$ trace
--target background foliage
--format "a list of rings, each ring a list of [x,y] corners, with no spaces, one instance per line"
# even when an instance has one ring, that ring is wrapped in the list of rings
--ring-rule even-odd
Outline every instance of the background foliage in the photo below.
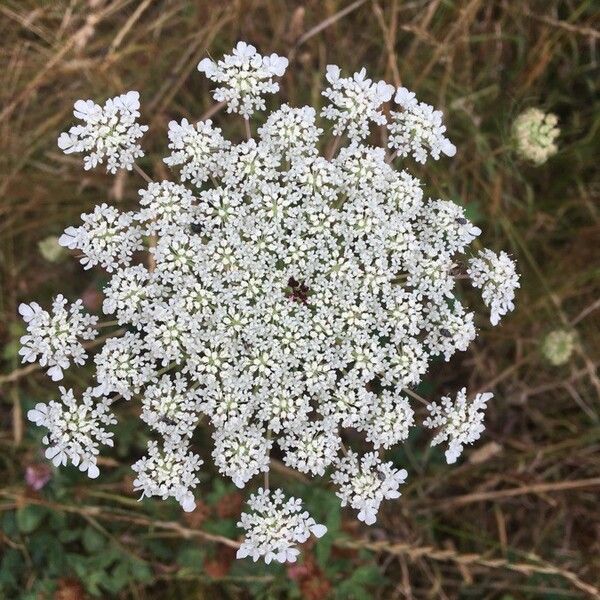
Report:
[[[328,598],[600,598],[600,446],[599,315],[600,179],[597,168],[600,151],[599,14],[593,0],[309,0],[304,2],[288,0],[1,0],[0,5],[0,339],[0,598],[305,598],[317,600]],[[468,383],[471,389],[493,389],[497,395],[489,409],[486,437],[453,469],[418,436],[390,456],[411,473],[400,500],[388,503],[376,528],[362,528],[349,513],[341,512],[333,491],[279,474],[274,479],[291,493],[301,493],[330,534],[305,550],[302,563],[285,569],[233,561],[242,496],[220,478],[209,474],[201,486],[199,508],[188,516],[169,503],[135,501],[129,464],[141,454],[146,442],[131,404],[131,418],[120,421],[115,452],[104,460],[104,476],[92,483],[73,470],[48,470],[39,449],[40,434],[23,420],[30,405],[57,394],[44,375],[19,365],[17,304],[25,299],[47,304],[56,292],[83,298],[90,310],[99,310],[102,274],[83,271],[71,257],[44,258],[37,243],[76,221],[80,213],[105,200],[125,207],[136,201],[138,181],[132,173],[110,177],[100,170],[83,174],[79,159],[58,154],[56,135],[70,124],[73,100],[90,97],[99,100],[133,88],[141,91],[143,120],[151,125],[143,167],[158,177],[169,177],[160,160],[166,149],[166,125],[171,118],[197,118],[211,107],[207,84],[194,67],[207,52],[218,57],[240,38],[291,58],[278,101],[319,105],[324,67],[333,61],[348,71],[366,65],[371,75],[415,90],[421,99],[445,110],[451,138],[459,149],[456,159],[413,169],[424,176],[428,192],[466,204],[490,247],[511,250],[523,275],[517,310],[496,330],[481,322],[479,338],[469,352],[436,367],[423,394],[433,397]],[[509,135],[514,116],[531,105],[558,113],[561,128],[560,153],[542,167],[531,167],[515,158]],[[543,360],[539,344],[550,330],[573,327],[578,331],[578,347],[568,364],[555,368]],[[87,373],[71,369],[67,384],[83,387]],[[218,124],[241,134],[238,121],[217,114]]]

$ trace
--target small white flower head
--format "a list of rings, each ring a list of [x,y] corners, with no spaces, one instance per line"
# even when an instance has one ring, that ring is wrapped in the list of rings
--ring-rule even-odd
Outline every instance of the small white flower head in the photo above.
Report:
[[[363,423],[357,429],[366,431],[366,440],[372,443],[376,450],[382,447],[386,449],[399,443],[407,438],[411,427],[414,423],[414,412],[406,398],[392,395],[388,392],[383,392],[369,408],[369,412],[365,415]]]
[[[358,142],[368,136],[370,122],[383,126],[387,122],[385,116],[380,109],[381,105],[392,98],[394,87],[383,81],[374,82],[366,76],[366,69],[362,69],[351,77],[342,78],[340,68],[336,65],[327,65],[326,77],[330,86],[321,93],[331,102],[322,109],[321,116],[334,122],[333,131],[335,135],[347,134],[350,140]]]
[[[436,304],[429,302],[424,310],[427,334],[424,343],[431,356],[442,355],[447,362],[456,351],[466,351],[469,345],[476,338],[476,330],[474,324],[474,314],[465,310],[458,300],[454,300],[452,307],[445,303]]]
[[[348,451],[347,456],[338,461],[336,470],[331,478],[338,488],[337,496],[341,499],[342,506],[349,505],[358,512],[357,518],[369,525],[375,524],[381,502],[385,499],[394,499],[400,497],[399,486],[404,483],[408,474],[404,469],[396,470],[391,462],[382,462],[378,455],[372,452],[364,455],[359,462],[358,455],[352,451]]]
[[[427,406],[430,415],[423,423],[426,428],[440,428],[438,432],[431,442],[432,447],[448,440],[448,448],[445,452],[446,459],[448,464],[455,463],[457,459],[462,453],[464,445],[471,444],[478,439],[485,428],[483,423],[487,401],[493,397],[493,393],[478,393],[472,401],[467,401],[466,388],[462,388],[458,393],[455,402],[449,397],[442,397],[440,404],[435,402]]]
[[[552,331],[545,336],[542,342],[541,349],[543,355],[553,366],[560,366],[566,364],[570,359],[572,354],[575,349],[578,337],[576,331],[572,330],[564,330],[560,329]]]
[[[291,432],[278,443],[285,450],[284,461],[286,465],[303,473],[323,476],[327,467],[337,458],[341,442],[334,419],[329,418],[321,421],[307,422],[296,431]]]
[[[119,325],[132,325],[136,327],[140,327],[152,302],[160,297],[161,287],[152,277],[151,273],[142,265],[133,265],[119,270],[113,274],[104,290],[104,299],[102,307],[103,313],[107,315],[115,315]]]
[[[113,446],[112,433],[105,428],[117,422],[109,408],[111,402],[105,398],[93,398],[91,387],[84,392],[82,401],[78,403],[71,390],[60,387],[61,402],[51,401],[47,404],[39,403],[32,410],[28,411],[28,419],[37,425],[47,428],[48,432],[43,439],[43,443],[48,446],[45,453],[46,457],[51,460],[55,466],[64,465],[70,462],[80,470],[86,472],[90,478],[95,478],[100,474],[96,463],[100,445]]]
[[[127,331],[122,337],[109,338],[105,343],[101,352],[94,357],[96,365],[98,385],[95,389],[95,393],[105,395],[116,393],[127,399],[138,393],[143,385],[149,382],[155,372],[150,356],[144,352],[145,346],[142,338],[138,335]]]
[[[168,146],[172,154],[164,159],[164,163],[172,167],[181,165],[180,178],[182,182],[189,181],[198,188],[211,177],[219,176],[222,172],[222,163],[224,156],[223,152],[230,147],[231,143],[223,138],[221,130],[213,126],[211,120],[201,121],[192,126],[185,117],[180,123],[169,121],[168,137],[170,142]]]
[[[254,46],[240,41],[230,55],[226,55],[217,62],[205,57],[198,65],[198,70],[205,73],[207,78],[221,85],[214,90],[213,96],[217,102],[225,101],[227,105],[227,112],[236,112],[248,119],[255,111],[265,109],[264,95],[274,93],[280,89],[278,83],[274,82],[273,77],[282,77],[288,65],[288,59],[274,54],[264,57],[259,54]]]
[[[388,126],[389,132],[388,145],[400,156],[407,156],[412,155],[416,161],[425,164],[428,154],[435,160],[439,159],[441,153],[451,157],[456,154],[456,147],[445,136],[446,128],[443,124],[443,114],[427,104],[417,101],[414,94],[405,88],[398,88],[395,97],[395,102],[402,107],[403,111],[391,113],[391,119]]]
[[[141,229],[133,223],[134,219],[132,213],[122,213],[117,209],[104,203],[95,207],[93,213],[80,215],[84,224],[78,227],[68,227],[59,239],[59,244],[72,250],[76,249],[82,252],[81,263],[86,270],[98,265],[110,272],[121,266],[127,266],[131,261],[133,253],[143,249]]]
[[[213,435],[215,446],[212,454],[215,464],[221,473],[231,478],[234,484],[239,488],[243,488],[250,479],[256,475],[269,470],[269,453],[273,442],[265,437],[265,432],[255,426],[248,426],[243,423],[234,421]]]
[[[67,132],[63,132],[58,139],[58,146],[66,155],[75,152],[84,153],[84,168],[88,170],[106,162],[107,171],[114,174],[120,168],[131,170],[135,160],[144,155],[138,141],[149,128],[145,125],[138,124],[137,119],[140,115],[139,92],[131,91],[124,94],[107,100],[103,107],[90,100],[78,100],[74,105],[74,116],[84,123],[74,126]]]
[[[193,511],[196,505],[193,491],[199,481],[197,472],[203,463],[199,456],[190,451],[185,441],[176,437],[165,440],[162,448],[154,441],[149,441],[147,454],[131,467],[137,474],[133,483],[134,489],[143,492],[140,500],[145,497],[158,496],[164,500],[170,497],[174,498],[187,513]]]
[[[434,257],[440,254],[457,253],[462,253],[471,242],[481,234],[481,229],[470,222],[466,216],[464,208],[453,202],[440,200],[430,200],[422,209],[421,221],[418,226],[421,234],[420,238],[424,252],[428,255]]]
[[[198,422],[199,402],[198,394],[192,389],[189,381],[178,372],[174,377],[163,375],[156,383],[152,383],[145,388],[142,403],[142,410],[141,419],[165,438],[190,438]]]
[[[238,526],[245,530],[245,535],[237,554],[238,559],[250,557],[256,562],[261,557],[267,565],[274,560],[281,563],[296,562],[299,553],[295,545],[305,543],[311,534],[318,538],[322,537],[326,533],[327,529],[324,525],[318,524],[306,511],[302,511],[301,500],[291,497],[286,501],[282,490],[269,491],[259,488],[256,494],[252,494],[248,502],[252,512],[242,514]]]
[[[139,190],[141,208],[135,216],[136,220],[145,225],[144,233],[148,235],[160,234],[165,235],[171,232],[177,232],[190,226],[192,219],[191,207],[194,203],[194,197],[188,189],[181,185],[166,181],[150,183],[146,190]]]
[[[414,386],[418,385],[421,381],[422,377],[427,371],[429,364],[429,354],[421,343],[413,338],[408,338],[398,343],[396,352],[391,361],[390,370],[384,377],[383,382],[387,384],[394,383],[399,387]],[[400,336],[406,336],[401,333]]]
[[[532,162],[537,165],[543,164],[552,156],[557,153],[558,148],[555,142],[561,131],[557,126],[558,117],[551,113],[545,113],[540,109],[532,107],[521,113],[515,120],[513,126],[513,136],[518,154],[523,158]]]
[[[477,256],[469,260],[468,274],[475,288],[481,288],[484,304],[489,307],[491,312],[490,321],[493,326],[497,325],[501,317],[514,309],[514,302],[515,290],[520,287],[519,278],[514,261],[503,251],[498,254],[488,249],[482,249]]]
[[[37,361],[43,367],[48,367],[47,373],[54,382],[63,379],[63,370],[68,368],[72,362],[79,365],[84,365],[87,357],[85,350],[80,340],[90,341],[98,335],[95,326],[98,320],[96,316],[84,314],[82,301],[78,300],[69,306],[67,301],[62,295],[58,295],[53,302],[51,314],[45,311],[36,303],[26,304],[22,303],[19,307],[19,313],[27,324],[27,332],[20,340],[21,346],[19,353],[22,357],[22,361],[31,363]]]
[[[317,152],[317,146],[322,130],[316,127],[315,122],[316,113],[314,108],[306,106],[298,108],[292,108],[285,104],[279,109],[271,113],[265,124],[258,129],[258,133],[263,143],[269,147],[270,151],[278,155],[285,160],[301,160],[305,157],[315,156]]]

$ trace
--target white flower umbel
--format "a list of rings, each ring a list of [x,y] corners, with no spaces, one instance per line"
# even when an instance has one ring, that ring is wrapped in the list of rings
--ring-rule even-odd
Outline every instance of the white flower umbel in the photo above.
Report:
[[[225,55],[221,61],[215,62],[208,58],[203,59],[198,65],[198,71],[205,73],[207,78],[221,85],[214,90],[213,96],[217,101],[227,103],[227,112],[236,112],[247,118],[256,111],[265,109],[264,95],[275,93],[279,90],[279,84],[273,81],[273,77],[282,77],[288,65],[288,59],[274,54],[264,57],[259,54],[254,46],[240,41],[234,49],[231,55]]]
[[[164,499],[171,497],[178,501],[185,512],[192,512],[196,505],[193,490],[199,482],[197,472],[203,463],[199,456],[190,451],[185,441],[177,437],[165,439],[162,450],[155,441],[149,441],[147,455],[135,463],[131,468],[138,474],[133,483],[134,489],[142,492],[141,499],[145,497],[158,496]]]
[[[510,311],[514,310],[514,302],[515,290],[520,287],[519,278],[514,261],[503,251],[498,254],[488,249],[483,249],[477,256],[469,260],[469,267],[467,272],[474,286],[482,289],[482,299],[491,312],[490,321],[493,326],[497,325],[503,315]]]
[[[387,122],[385,116],[380,109],[381,105],[391,99],[394,92],[394,87],[384,81],[374,82],[366,76],[366,69],[362,69],[351,77],[341,78],[341,69],[336,65],[327,65],[326,77],[330,86],[321,93],[331,102],[321,110],[321,115],[334,122],[333,131],[335,135],[347,134],[350,140],[359,141],[368,136],[370,122],[382,126]]]
[[[149,384],[145,389],[142,401],[143,410],[140,418],[164,437],[190,437],[197,425],[199,409],[199,400],[195,391],[191,388],[189,380],[179,373],[174,377],[165,374],[155,383]]]
[[[375,524],[381,502],[385,499],[394,499],[400,497],[399,486],[404,483],[408,474],[405,469],[395,469],[391,462],[383,462],[377,454],[372,452],[365,454],[359,461],[357,453],[349,451],[347,456],[338,461],[336,469],[331,478],[338,488],[337,496],[341,499],[342,506],[349,505],[358,512],[357,518],[369,525]]]
[[[445,452],[446,459],[448,464],[454,463],[461,454],[465,444],[471,444],[478,439],[485,428],[483,421],[487,401],[493,397],[493,393],[478,393],[472,401],[467,401],[466,388],[462,388],[458,393],[455,402],[449,397],[442,397],[441,403],[432,403],[426,407],[431,414],[423,423],[426,428],[440,428],[438,432],[431,442],[432,447],[448,440],[448,448]]]
[[[44,436],[43,441],[48,447],[45,454],[55,466],[66,465],[69,461],[80,470],[86,472],[90,478],[95,478],[100,474],[96,463],[100,445],[113,446],[112,433],[105,428],[117,422],[109,408],[111,402],[105,398],[94,398],[91,388],[84,392],[82,402],[78,404],[72,391],[60,386],[61,402],[51,401],[47,404],[41,403],[36,404],[34,409],[28,411],[28,419],[38,425],[48,429],[48,434]]]
[[[381,447],[388,448],[407,438],[411,427],[414,423],[414,413],[407,399],[403,397],[396,397],[387,392],[383,392],[373,403],[369,408],[369,412],[365,415],[364,422],[357,429],[366,431],[366,440],[372,443],[376,450]]]
[[[168,166],[181,166],[180,176],[181,182],[189,181],[199,188],[209,177],[221,174],[222,168],[223,151],[230,147],[230,142],[224,139],[219,128],[212,127],[212,120],[200,121],[193,125],[185,118],[179,123],[173,120],[169,122],[168,136],[170,141],[168,147],[172,151],[171,155],[163,159]]]
[[[341,442],[333,420],[327,418],[318,422],[306,422],[294,432],[290,432],[287,437],[279,441],[279,445],[286,451],[284,458],[285,464],[303,473],[309,473],[315,475],[323,476],[327,467],[337,458]]]
[[[215,445],[213,453],[215,464],[222,474],[229,476],[237,487],[243,488],[250,479],[256,475],[269,470],[269,451],[273,443],[265,437],[265,432],[256,427],[233,422],[235,424],[214,433],[214,440]]]
[[[80,340],[91,340],[95,338],[97,333],[95,326],[98,320],[96,316],[83,314],[83,301],[78,300],[69,306],[67,301],[62,295],[58,295],[53,302],[51,314],[45,311],[35,302],[28,304],[22,303],[19,307],[19,312],[27,326],[27,334],[21,337],[20,342],[21,346],[19,353],[22,357],[22,361],[32,363],[38,361],[42,367],[49,367],[47,373],[54,382],[63,379],[63,370],[68,368],[72,362],[79,365],[84,365],[87,357],[85,350]]]
[[[297,159],[301,161],[303,157],[316,156],[319,137],[322,133],[322,129],[317,128],[315,124],[316,113],[313,107],[292,108],[285,104],[279,109],[271,113],[265,124],[258,129],[258,133],[263,143],[269,147],[271,151],[282,159],[287,160]]]
[[[428,154],[435,160],[439,159],[441,153],[451,157],[456,154],[456,147],[445,136],[446,128],[443,124],[443,114],[427,104],[417,101],[414,93],[410,92],[405,88],[398,88],[395,97],[395,102],[403,108],[401,112],[392,112],[390,116],[388,145],[401,156],[407,156],[412,155],[416,161],[425,164]]]
[[[525,159],[539,165],[544,163],[557,152],[558,148],[555,142],[561,131],[557,126],[558,117],[551,113],[545,113],[537,108],[529,108],[520,114],[515,120],[513,126],[513,136],[518,154]]]
[[[306,511],[302,511],[301,500],[291,497],[286,501],[282,490],[278,489],[272,492],[259,488],[258,493],[251,495],[248,503],[253,512],[249,513],[242,513],[238,526],[245,530],[245,535],[241,545],[237,552],[237,558],[251,557],[255,562],[262,557],[267,564],[274,560],[281,563],[296,562],[299,552],[295,545],[305,543],[312,533],[315,537],[320,538],[326,533],[327,529],[324,525],[318,524]]]
[[[106,161],[106,170],[113,174],[120,168],[131,170],[135,159],[144,155],[138,141],[147,130],[149,126],[137,124],[140,105],[138,91],[131,91],[124,94],[107,100],[103,107],[90,100],[78,100],[74,105],[74,116],[85,124],[73,126],[68,132],[63,132],[58,139],[58,146],[66,154],[75,153],[87,153],[84,159],[84,168],[88,170]]]
[[[542,342],[541,349],[543,355],[553,366],[560,366],[566,364],[569,360],[576,346],[577,340],[577,332],[573,330],[559,330],[552,331],[545,336]]]
[[[103,313],[107,315],[115,315],[120,325],[133,324],[140,325],[143,320],[153,301],[160,297],[160,286],[154,281],[151,273],[142,265],[135,265],[118,270],[104,289],[105,296],[102,307]]]
[[[83,255],[79,260],[86,270],[98,265],[111,272],[120,266],[127,266],[131,261],[133,253],[143,249],[141,228],[135,225],[132,213],[122,213],[117,209],[104,203],[95,207],[93,213],[80,215],[84,224],[78,227],[68,227],[59,239],[59,244],[72,250],[79,250]]]
[[[105,323],[107,338],[94,356],[96,395],[141,405],[141,418],[158,438],[137,466],[136,486],[146,495],[174,498],[191,510],[199,460],[191,446],[202,421],[213,442],[212,459],[219,472],[241,489],[268,475],[273,455],[306,476],[333,475],[342,504],[354,507],[363,523],[374,523],[382,500],[397,498],[407,473],[377,454],[405,442],[416,421],[409,388],[419,385],[433,360],[466,350],[477,334],[473,310],[466,305],[463,284],[473,242],[481,234],[459,203],[424,196],[422,183],[398,166],[399,156],[414,154],[419,160],[455,150],[446,139],[440,113],[418,102],[408,91],[399,89],[395,97],[403,109],[390,124],[392,150],[374,145],[386,120],[383,110],[394,90],[388,83],[369,81],[364,70],[344,79],[336,67],[328,68],[326,123],[311,106],[283,106],[258,119],[259,126],[239,123],[240,138],[228,141],[210,121],[179,120],[169,123],[169,164],[180,181],[145,182],[130,213],[102,204],[63,234],[61,244],[75,251],[85,268],[100,267],[107,271],[102,310],[119,324],[115,332]],[[288,60],[277,56],[263,57],[252,46],[242,43],[220,61],[202,60],[199,69],[218,85],[215,97],[244,118],[265,107],[265,95],[276,91]],[[244,547],[250,556],[295,558],[294,544],[307,536],[286,524],[299,511],[287,509],[285,522],[267,516],[286,505],[263,492],[266,516],[261,514]],[[470,265],[475,284],[481,287],[494,321],[512,308],[515,274],[503,256],[483,251]],[[43,318],[36,338],[25,338],[23,355],[52,367],[78,355],[81,324],[49,329]],[[454,426],[451,458],[470,437]],[[40,320],[41,307],[31,304],[26,317]],[[435,421],[450,436],[439,408]],[[358,458],[365,444],[375,451]]]
[[[150,183],[147,189],[139,191],[141,208],[136,215],[136,220],[145,225],[144,232],[148,235],[160,234],[165,235],[189,227],[193,218],[191,209],[195,199],[191,192],[181,185],[166,181],[159,183]]]
[[[96,393],[107,394],[115,393],[128,399],[140,391],[141,386],[149,382],[154,374],[154,366],[151,361],[151,357],[147,355],[143,338],[137,334],[127,332],[121,337],[114,337],[107,340],[104,345],[101,352],[94,357],[99,385],[95,389]]]

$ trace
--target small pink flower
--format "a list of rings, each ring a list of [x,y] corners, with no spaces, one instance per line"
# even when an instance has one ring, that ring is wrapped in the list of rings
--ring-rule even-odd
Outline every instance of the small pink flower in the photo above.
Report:
[[[52,470],[47,464],[42,463],[38,464],[33,464],[26,467],[25,476],[25,480],[28,486],[34,491],[38,491],[44,487],[52,477]]]

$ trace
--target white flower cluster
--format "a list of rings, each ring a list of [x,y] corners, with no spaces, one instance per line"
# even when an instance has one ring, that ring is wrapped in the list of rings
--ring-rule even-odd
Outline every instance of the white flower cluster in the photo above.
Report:
[[[576,347],[578,337],[576,331],[570,330],[559,329],[550,332],[545,336],[542,342],[541,349],[543,355],[553,366],[560,366],[567,363]]]
[[[265,109],[264,93],[276,93],[279,89],[279,84],[273,81],[273,77],[282,77],[288,65],[288,60],[273,53],[269,56],[264,57],[259,54],[254,46],[240,40],[231,55],[226,55],[222,60],[215,62],[208,58],[203,59],[198,65],[198,70],[204,73],[208,79],[222,85],[214,90],[213,97],[219,102],[227,102],[227,112],[236,112],[247,118],[256,111]]]
[[[102,309],[122,327],[94,357],[97,381],[93,391],[99,397],[140,401],[142,419],[160,440],[150,442],[147,455],[135,464],[136,486],[145,496],[173,497],[187,510],[192,509],[201,460],[191,449],[192,434],[203,419],[212,433],[214,465],[240,488],[270,468],[272,451],[281,455],[287,466],[311,476],[330,474],[342,502],[358,511],[359,519],[373,524],[383,499],[396,498],[407,474],[381,458],[380,453],[406,439],[416,420],[407,393],[421,382],[432,360],[466,350],[476,334],[472,312],[467,309],[457,282],[466,275],[468,245],[482,232],[468,220],[462,207],[452,202],[425,198],[419,180],[397,168],[385,149],[364,143],[371,126],[386,123],[380,106],[391,99],[394,90],[385,82],[371,83],[363,71],[343,80],[337,67],[328,68],[330,106],[322,112],[352,141],[328,160],[320,155],[322,131],[314,108],[284,106],[270,114],[253,139],[230,143],[210,121],[169,123],[169,165],[178,169],[181,183],[155,182],[140,190],[138,209],[125,213],[104,204],[82,217],[83,225],[67,228],[60,243],[79,252],[85,269],[98,265],[110,273]],[[296,555],[293,544],[324,532],[292,501],[266,490],[250,501],[255,514],[241,518],[247,533],[240,555],[292,561]],[[264,106],[263,94],[277,91],[271,77],[282,74],[288,62],[274,55],[263,59],[253,47],[239,43],[233,54],[216,63],[204,59],[199,68],[221,85],[214,95],[245,117]],[[396,95],[408,116],[393,119],[394,149],[421,159],[426,155],[452,154],[439,116],[399,91]],[[494,320],[513,306],[510,292],[516,285],[514,270],[502,254],[499,267],[488,256],[484,274],[477,275]],[[450,436],[454,458],[476,429],[438,416],[426,422],[442,429],[437,439]],[[348,444],[360,438],[374,450],[361,456]],[[65,329],[78,336],[80,327],[69,324]]]
[[[87,170],[95,167],[106,159],[106,170],[114,174],[120,168],[131,170],[136,159],[144,155],[138,141],[148,129],[148,126],[137,124],[140,105],[138,92],[131,91],[107,101],[102,107],[91,100],[78,100],[74,105],[74,116],[86,124],[73,126],[68,132],[63,132],[58,139],[58,146],[65,154],[85,152],[84,167]]]
[[[513,136],[517,151],[523,158],[539,165],[543,164],[559,150],[555,142],[561,132],[557,126],[558,118],[555,114],[545,113],[540,109],[532,107],[521,113],[515,120],[513,126]]]
[[[369,135],[369,126],[370,122],[380,125],[386,124],[386,119],[380,110],[380,106],[391,99],[395,88],[383,81],[375,83],[370,79],[366,77],[366,68],[350,77],[344,78],[340,77],[341,72],[339,67],[335,65],[327,65],[326,77],[331,86],[321,93],[331,102],[322,111],[321,115],[334,122],[333,131],[335,135],[340,135],[346,131],[350,139],[359,141]]]
[[[185,118],[179,123],[170,121],[168,135],[170,142],[168,146],[172,153],[169,157],[164,158],[164,162],[170,167],[183,165],[179,175],[182,182],[188,180],[194,185],[199,187],[212,176],[219,176],[222,171],[222,153],[229,148],[231,144],[223,138],[220,129],[213,127],[211,120],[199,121],[195,125],[191,124]]]
[[[45,453],[55,466],[64,465],[69,461],[82,471],[86,471],[90,478],[95,478],[100,474],[96,463],[100,445],[113,446],[112,433],[105,428],[117,422],[109,409],[111,402],[108,398],[95,398],[91,389],[84,391],[82,403],[78,404],[72,391],[60,386],[61,402],[51,401],[47,404],[41,403],[36,404],[34,409],[28,411],[28,419],[38,425],[48,429],[48,433],[43,439],[43,443],[48,446]]]
[[[155,441],[148,442],[148,454],[135,463],[131,468],[138,474],[133,483],[134,489],[142,491],[142,497],[160,496],[163,500],[172,497],[178,501],[185,512],[192,512],[196,505],[193,490],[199,482],[197,471],[203,463],[199,456],[190,451],[186,441],[172,434],[169,438],[165,439],[162,450]]]
[[[455,402],[449,397],[442,397],[441,403],[433,403],[427,406],[430,416],[424,421],[424,425],[429,428],[439,428],[439,431],[432,441],[432,447],[448,440],[449,444],[445,454],[448,464],[454,463],[463,451],[463,446],[477,441],[485,428],[483,424],[484,414],[487,401],[493,397],[492,393],[478,393],[472,401],[467,401],[466,388],[462,388],[458,393]]]
[[[405,469],[395,469],[391,462],[383,462],[377,454],[372,452],[364,455],[360,461],[356,453],[349,451],[346,457],[340,460],[334,473],[332,479],[339,487],[337,494],[343,506],[348,504],[359,511],[357,517],[368,525],[375,524],[381,502],[385,499],[394,499],[400,496],[398,489],[400,484],[404,483],[408,474]]]
[[[392,112],[389,128],[389,147],[397,151],[399,156],[405,156],[412,155],[416,161],[425,164],[428,154],[437,161],[441,153],[451,157],[456,154],[456,147],[444,136],[446,128],[443,124],[443,115],[441,111],[434,110],[432,106],[417,101],[414,93],[402,87],[397,90],[394,101],[404,109],[400,112]]]
[[[27,324],[27,334],[21,337],[20,342],[21,346],[19,353],[22,357],[22,361],[32,363],[38,361],[42,367],[49,367],[47,373],[54,382],[63,379],[63,369],[67,369],[73,361],[76,364],[83,365],[88,357],[80,340],[91,340],[96,337],[97,331],[95,327],[99,318],[84,314],[82,301],[78,300],[67,308],[68,302],[62,295],[58,295],[54,300],[51,314],[44,310],[35,302],[28,304],[22,303],[19,307],[19,313]]]
[[[467,272],[474,286],[482,289],[482,299],[491,312],[490,321],[493,326],[497,325],[502,316],[514,309],[514,301],[515,289],[520,288],[519,277],[514,263],[504,251],[497,254],[488,249],[483,249],[477,256],[469,260],[469,265]]]
[[[273,560],[282,563],[296,561],[299,551],[293,544],[307,541],[311,533],[318,538],[322,537],[328,529],[323,525],[317,524],[307,511],[302,512],[302,507],[300,499],[290,498],[286,501],[282,490],[278,489],[272,492],[259,488],[258,492],[250,496],[248,503],[250,508],[255,512],[242,514],[238,526],[246,531],[246,535],[237,553],[237,558],[244,558],[250,556],[256,562],[261,556],[268,565]]]
[[[76,227],[68,227],[59,239],[59,244],[72,250],[77,249],[83,253],[80,261],[86,270],[99,265],[111,273],[115,268],[129,264],[132,258],[133,253],[143,249],[141,229],[133,224],[133,219],[131,213],[123,213],[114,207],[109,206],[104,203],[95,207],[94,212],[89,214],[82,214],[83,225]]]

